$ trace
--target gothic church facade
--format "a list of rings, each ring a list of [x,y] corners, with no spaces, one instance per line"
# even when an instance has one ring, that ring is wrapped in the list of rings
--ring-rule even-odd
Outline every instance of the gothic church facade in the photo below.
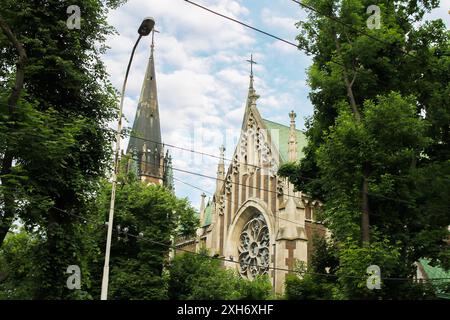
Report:
[[[306,143],[306,138],[303,132],[296,129],[295,119],[297,114],[293,111],[289,114],[290,125],[286,126],[261,117],[256,104],[258,97],[256,93],[252,71],[250,77],[250,81],[240,137],[234,152],[231,164],[226,169],[224,162],[224,148],[221,147],[221,159],[218,164],[216,189],[212,198],[206,202],[206,194],[202,195],[200,214],[201,226],[197,233],[197,238],[178,243],[178,248],[197,250],[204,246],[223,259],[225,267],[234,269],[244,277],[251,279],[260,274],[268,274],[277,293],[282,293],[284,289],[284,281],[287,274],[293,271],[296,261],[301,261],[307,264],[311,259],[313,235],[326,236],[327,232],[321,223],[316,220],[316,212],[321,204],[301,192],[294,191],[294,186],[286,179],[277,174],[278,169],[283,163],[301,161],[303,155],[302,150]]]

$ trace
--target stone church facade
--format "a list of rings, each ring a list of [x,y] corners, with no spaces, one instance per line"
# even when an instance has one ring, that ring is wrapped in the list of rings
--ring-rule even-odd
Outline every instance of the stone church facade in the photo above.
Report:
[[[283,163],[301,161],[303,155],[302,150],[307,141],[303,132],[295,128],[296,113],[292,111],[289,115],[291,125],[287,126],[262,118],[256,104],[258,97],[254,88],[253,72],[251,72],[247,99],[240,137],[234,152],[231,164],[226,169],[224,163],[224,148],[220,147],[221,155],[217,170],[216,189],[212,198],[206,202],[206,194],[202,195],[200,214],[201,226],[197,233],[197,238],[176,243],[179,249],[198,250],[202,247],[208,248],[212,253],[223,259],[225,267],[234,269],[244,277],[252,279],[259,274],[269,274],[277,293],[283,293],[285,276],[292,271],[297,260],[307,264],[311,259],[313,234],[326,236],[327,231],[320,222],[316,220],[316,212],[321,205],[301,192],[294,191],[294,186],[284,178],[277,175],[278,169]]]
[[[246,106],[240,136],[230,165],[225,168],[224,147],[220,148],[220,159],[217,169],[216,188],[212,198],[206,201],[206,195],[202,194],[200,213],[201,226],[197,231],[197,237],[189,239],[178,239],[175,243],[176,250],[172,254],[186,250],[194,252],[205,246],[217,257],[222,259],[224,267],[235,269],[242,277],[251,279],[260,274],[267,274],[272,280],[275,292],[283,294],[285,276],[294,269],[297,260],[307,265],[311,260],[314,234],[328,238],[329,232],[316,217],[316,212],[323,205],[299,191],[294,191],[294,186],[284,178],[277,175],[278,168],[284,163],[302,161],[303,155],[302,150],[306,143],[306,138],[303,132],[296,129],[295,119],[296,115],[294,111],[289,113],[290,124],[287,126],[262,118],[257,107],[258,96],[254,87],[253,71],[251,71]],[[142,182],[163,185],[174,193],[173,173],[171,157],[162,143],[154,59],[154,42],[152,38],[151,50],[139,101],[127,150],[130,157],[126,170],[133,170]],[[442,269],[430,266],[427,260],[421,259],[417,264],[417,279],[432,279],[447,276]]]
[[[285,276],[292,271],[297,260],[307,263],[311,260],[313,234],[326,235],[326,229],[315,218],[316,210],[322,205],[300,192],[294,191],[293,185],[276,173],[281,164],[288,162],[301,161],[303,155],[302,150],[306,143],[306,138],[303,132],[295,128],[296,112],[289,113],[290,125],[287,126],[262,118],[256,104],[258,97],[254,88],[253,70],[251,72],[246,105],[240,137],[234,152],[231,164],[226,168],[224,162],[224,147],[220,148],[221,156],[217,169],[216,189],[212,198],[206,203],[206,195],[202,195],[200,214],[201,227],[197,230],[197,237],[192,239],[179,239],[175,244],[179,250],[199,251],[202,246],[208,248],[213,254],[223,259],[225,267],[234,269],[244,277],[251,279],[260,274],[268,274],[272,280],[276,292],[283,293]],[[143,182],[163,185],[173,191],[173,174],[170,155],[164,149],[161,137],[161,132],[154,60],[154,42],[153,42],[127,152],[130,157],[129,169],[135,170],[137,175]]]

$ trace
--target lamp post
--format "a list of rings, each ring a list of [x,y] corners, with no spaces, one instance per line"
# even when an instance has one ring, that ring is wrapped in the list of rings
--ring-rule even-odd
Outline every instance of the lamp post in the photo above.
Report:
[[[101,293],[101,300],[107,300],[109,277],[109,265],[111,245],[113,222],[115,203],[115,197],[118,171],[119,167],[119,157],[122,123],[122,119],[124,96],[129,72],[135,51],[139,42],[143,36],[148,36],[152,30],[155,24],[154,18],[148,17],[143,20],[138,30],[139,36],[132,50],[132,51],[127,68],[122,88],[119,111],[118,128],[116,134],[116,144],[114,158],[114,168],[112,178],[112,187],[110,205],[108,225],[107,239],[105,255],[105,259],[103,273]]]

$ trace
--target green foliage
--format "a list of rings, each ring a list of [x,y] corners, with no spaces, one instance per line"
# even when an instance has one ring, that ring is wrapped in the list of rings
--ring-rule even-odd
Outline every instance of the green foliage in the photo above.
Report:
[[[439,1],[378,1],[382,16],[381,29],[367,29],[365,9],[373,3],[369,1],[304,0],[303,2],[351,26],[340,24],[311,10],[307,19],[297,24],[300,33],[297,38],[300,47],[313,55],[313,64],[309,70],[310,98],[315,108],[313,116],[307,122],[308,145],[304,151],[306,156],[297,166],[290,164],[281,168],[280,173],[290,179],[298,189],[324,202],[323,219],[332,232],[339,250],[339,286],[335,291],[334,298],[375,298],[392,299],[413,297],[423,298],[434,296],[427,286],[416,286],[412,281],[415,271],[414,262],[425,257],[442,266],[449,267],[450,248],[445,241],[449,236],[450,217],[447,212],[450,205],[449,192],[450,117],[449,44],[450,34],[441,20],[418,23],[427,11],[439,5]],[[381,292],[365,293],[362,282],[350,281],[348,275],[355,274],[362,275],[375,255],[383,272],[394,277],[407,278],[409,281],[386,283]],[[359,248],[357,241],[361,238],[362,184],[364,177],[368,182],[368,199],[371,234],[374,247]],[[343,74],[347,76],[354,99],[354,105],[361,116],[360,120],[355,116]]]
[[[228,271],[221,268],[219,260],[209,258],[207,250],[202,250],[199,255],[190,253],[177,254],[171,262],[169,284],[169,298],[176,300],[201,299],[226,299],[232,296],[234,292],[232,274]]]
[[[34,247],[36,247],[37,243],[36,239],[31,239],[27,233],[23,231],[16,234],[9,234],[0,250],[0,300],[9,299],[18,299],[27,300],[33,298],[32,294],[35,289],[35,279],[33,279],[34,275],[37,270],[37,267],[30,258]]]
[[[163,186],[149,185],[138,180],[130,178],[127,183],[121,182],[116,191],[116,202],[114,222],[116,229],[113,237],[111,253],[110,285],[109,296],[113,299],[167,299],[167,282],[164,276],[164,268],[168,260],[169,248],[172,238],[180,235],[189,236],[194,236],[199,222],[195,210],[186,199],[179,199]],[[111,191],[111,185],[105,182],[101,192],[96,199],[96,209],[99,221],[106,221],[109,210]],[[101,270],[103,262],[103,249],[105,245],[104,231],[97,233],[96,237],[101,250],[97,259],[97,263],[92,265],[92,269]],[[96,276],[93,292],[99,293],[101,278]],[[124,232],[126,227],[128,231]]]
[[[288,300],[330,300],[333,298],[332,293],[333,285],[326,282],[321,281],[316,277],[310,274],[306,274],[303,278],[299,278],[298,276],[293,274],[286,275],[285,286],[285,295]]]
[[[290,300],[330,300],[335,298],[335,292],[337,289],[336,280],[337,278],[336,273],[339,261],[337,255],[338,251],[333,242],[328,242],[325,238],[318,236],[314,236],[312,240],[314,249],[309,267],[298,263],[295,269],[295,273],[287,275],[285,281],[285,297]]]
[[[221,261],[208,256],[208,250],[202,249],[199,254],[191,253],[184,253],[176,256],[171,263],[170,269],[169,286],[169,298],[176,300],[213,300],[224,299],[263,300],[269,297],[271,290],[271,285],[268,277],[258,277],[252,281],[243,279],[233,271],[228,269],[224,269],[221,265]]]
[[[67,290],[65,272],[68,265],[77,264],[84,270],[91,253],[97,249],[92,241],[83,237],[86,227],[80,218],[86,216],[87,207],[98,186],[98,182],[108,168],[111,152],[112,133],[104,129],[115,114],[116,96],[115,91],[109,81],[101,56],[106,51],[105,40],[114,31],[106,22],[106,14],[110,7],[117,6],[121,1],[106,1],[84,0],[77,2],[82,11],[82,25],[80,30],[69,30],[66,25],[68,4],[64,1],[50,0],[44,2],[29,0],[23,1],[3,0],[0,9],[0,14],[23,45],[28,57],[25,67],[24,87],[14,113],[10,114],[5,105],[15,79],[17,53],[4,34],[0,33],[0,132],[0,158],[2,187],[0,191],[0,199],[5,213],[0,220],[0,239],[2,239],[14,219],[20,218],[30,235],[39,239],[31,259],[41,267],[34,275],[38,284],[28,295],[40,299],[58,299],[89,298],[89,296]],[[83,282],[87,289],[90,285],[90,273],[83,271]],[[6,159],[8,155],[14,160],[11,169]],[[63,209],[67,214],[55,208]]]
[[[262,276],[260,275],[255,278],[256,279],[250,280],[240,278],[237,282],[237,287],[238,295],[237,299],[244,300],[265,300],[270,299],[270,295],[272,290],[272,286],[269,278],[266,274]]]

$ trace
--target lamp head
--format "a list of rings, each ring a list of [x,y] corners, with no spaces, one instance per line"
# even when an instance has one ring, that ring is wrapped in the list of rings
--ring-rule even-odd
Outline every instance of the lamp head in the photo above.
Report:
[[[141,36],[145,36],[149,35],[153,28],[155,24],[155,20],[151,17],[146,17],[142,22],[138,30],[138,32]]]

